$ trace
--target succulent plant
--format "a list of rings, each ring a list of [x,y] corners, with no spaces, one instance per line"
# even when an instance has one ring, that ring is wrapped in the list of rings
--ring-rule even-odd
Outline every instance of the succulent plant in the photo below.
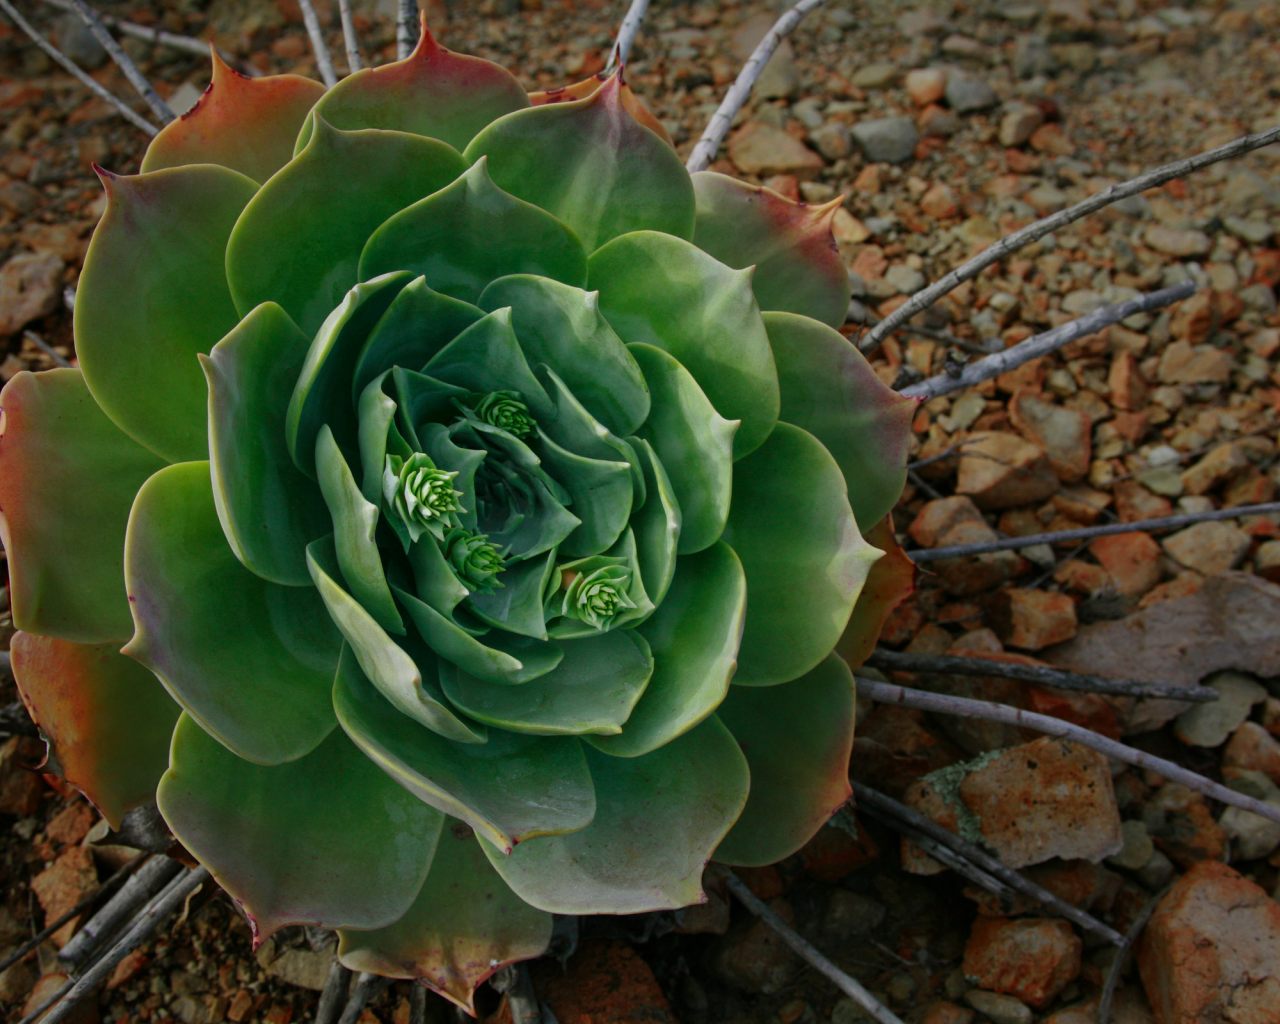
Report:
[[[11,585],[14,672],[58,769],[117,825],[127,810],[155,801],[174,834],[244,908],[259,939],[288,923],[336,927],[348,967],[421,980],[461,1005],[497,966],[542,952],[555,914],[632,913],[699,902],[703,864],[766,865],[798,850],[847,797],[855,692],[842,651],[866,645],[868,615],[850,616],[878,551],[862,535],[885,517],[902,488],[911,403],[890,392],[840,332],[850,292],[830,235],[834,206],[811,208],[718,173],[687,174],[661,128],[617,75],[531,96],[500,66],[441,48],[425,29],[409,59],[352,75],[329,90],[296,75],[247,80],[215,60],[212,86],[192,112],[159,132],[134,177],[100,172],[109,202],[89,248],[74,312],[78,368],[16,375],[0,396],[0,500]]]

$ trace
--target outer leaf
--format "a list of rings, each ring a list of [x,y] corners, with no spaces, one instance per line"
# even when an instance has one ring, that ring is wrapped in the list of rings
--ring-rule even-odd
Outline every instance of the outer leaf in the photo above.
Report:
[[[482,130],[467,147],[464,156],[470,163],[487,154],[491,176],[501,188],[554,214],[577,233],[588,253],[624,233],[648,228],[686,239],[693,238],[694,194],[690,177],[673,148],[636,120],[622,100],[620,76],[616,74],[584,100],[542,105],[506,115]]]
[[[201,360],[209,391],[209,449],[215,504],[227,541],[242,564],[266,580],[290,586],[310,585],[305,562],[305,545],[328,531],[329,525],[316,484],[297,469],[290,456],[285,437],[285,414],[310,343],[279,305],[266,302],[254,310]]]
[[[289,924],[311,924],[323,927],[380,928],[398,920],[411,905],[427,873],[444,817],[386,776],[338,729],[313,752],[300,760],[267,768],[254,765],[225,750],[184,714],[174,733],[170,766],[161,781],[157,797],[160,811],[176,836],[250,916],[256,942]]]
[[[862,539],[847,500],[844,481],[834,460],[812,435],[790,424],[780,422],[768,441],[752,457],[735,464],[733,504],[723,538],[741,557],[750,597],[735,684],[770,685],[795,679],[817,666],[834,647],[843,630],[872,564],[882,554]]]
[[[120,177],[101,171],[108,206],[94,233],[78,285],[74,315],[77,356],[87,384],[103,411],[131,437],[170,462],[207,458],[206,389],[195,354],[207,353],[239,320],[224,274],[222,261],[233,225],[258,189],[256,183],[236,171],[206,164]]]
[[[461,822],[453,822],[445,829],[436,848],[431,870],[414,904],[397,923],[375,931],[340,931],[339,957],[352,970],[366,971],[386,977],[415,978],[474,1015],[473,990],[505,964],[538,956],[545,951],[552,935],[553,917],[531,907],[513,893],[485,859],[480,847]]]
[[[865,534],[867,542],[885,553],[872,566],[849,621],[835,649],[852,670],[860,667],[874,649],[886,621],[891,612],[915,590],[916,567],[897,542],[893,531],[892,516],[887,516]]]
[[[66,780],[84,792],[115,829],[126,811],[150,802],[168,763],[169,741],[181,710],[151,673],[116,651],[117,644],[85,645],[19,632],[11,640],[12,668],[22,699],[47,740]]]
[[[666,350],[688,369],[717,410],[725,418],[742,420],[734,441],[734,458],[741,458],[759,446],[773,428],[779,409],[778,382],[769,343],[751,287],[751,270],[732,270],[684,240],[652,231],[639,231],[616,238],[592,254],[589,263],[589,287],[600,290],[600,309],[625,343],[641,342]]]
[[[752,185],[716,172],[702,171],[691,176],[698,207],[693,243],[727,266],[738,268],[754,267],[753,290],[761,309],[803,314],[838,329],[845,321],[851,295],[848,274],[832,236],[832,222],[843,197],[817,207],[793,201],[768,188]]]
[[[36,374],[20,371],[0,393],[0,539],[8,558],[9,598],[14,626],[25,631],[88,644],[128,638],[133,628],[122,571],[125,530],[133,497],[141,484],[164,463],[115,427],[94,402],[78,369],[59,369]]]
[[[679,361],[661,349],[642,344],[628,346],[640,364],[653,397],[650,415],[638,432],[651,445],[667,475],[681,514],[678,548],[681,553],[693,553],[714,544],[724,530],[731,502],[736,422],[722,418],[692,376]]]
[[[536,836],[572,831],[586,827],[595,813],[594,787],[579,743],[574,739],[529,737],[495,730],[485,744],[458,744],[442,738],[418,725],[392,707],[366,678],[347,651],[343,655],[333,693],[335,711],[344,729],[364,753],[401,785],[432,806],[463,819],[499,849],[509,852],[517,843]]]
[[[150,142],[142,162],[142,172],[190,164],[218,164],[243,174],[261,184],[287,163],[293,155],[293,141],[312,107],[325,93],[324,85],[311,79],[292,74],[250,78],[229,68],[211,45],[212,81],[195,106],[163,128]]]
[[[225,543],[214,505],[207,463],[183,463],[160,470],[140,490],[130,517],[124,565],[137,631],[123,651],[157,674],[176,701],[208,732],[240,757],[262,764],[276,764],[301,757],[315,748],[336,725],[328,697],[340,643],[314,592],[271,584],[243,568]]]
[[[778,862],[800,849],[853,793],[848,778],[856,714],[855,689],[851,671],[834,653],[799,680],[769,688],[733,687],[717,713],[742,748],[750,768],[751,791],[742,814],[715,852],[715,859],[732,865],[761,866]]]
[[[342,129],[390,129],[438,139],[461,151],[484,126],[503,115],[529,105],[529,99],[516,79],[501,66],[480,58],[454,53],[438,45],[427,27],[424,14],[418,44],[407,59],[354,73],[331,88],[316,108],[317,114]],[[309,137],[309,123],[298,140],[300,149]]]
[[[619,736],[589,737],[588,742],[608,755],[634,757],[654,751],[702,722],[724,699],[734,672],[747,602],[747,588],[741,565],[733,550],[722,542],[701,552],[679,558],[672,586],[652,616],[639,630],[652,649],[655,665],[653,678]]]
[[[358,279],[357,268],[362,248],[375,229],[393,214],[452,181],[466,167],[459,154],[445,143],[400,132],[373,130],[342,132],[321,121],[306,148],[256,195],[235,226],[226,248],[226,278],[241,316],[263,301],[277,301],[307,335],[312,335]]]
[[[917,402],[904,398],[882,383],[857,348],[835,330],[808,318],[790,313],[767,313],[763,316],[777,363],[782,400],[780,418],[812,433],[834,457],[846,480],[849,500],[860,528],[867,531],[893,508],[906,480],[907,443]]]
[[[641,758],[612,758],[590,749],[586,753],[596,787],[597,812],[591,824],[579,832],[530,840],[506,856],[484,844],[485,855],[517,894],[533,906],[555,913],[636,913],[681,907],[701,900],[701,872],[710,855],[745,805],[749,781],[747,762],[726,728],[713,716],[695,729]]]
[[[572,231],[550,214],[499,189],[489,177],[486,160],[482,158],[450,185],[390,217],[369,239],[360,258],[360,279],[365,280],[390,270],[407,269],[424,276],[434,290],[475,304],[488,283],[507,274],[534,274],[577,286],[585,283],[585,256],[581,243]]]
[[[597,91],[608,78],[598,74],[577,83],[529,94],[529,102],[534,106],[567,102],[584,99]],[[620,93],[623,105],[639,123],[648,128],[674,148],[674,144],[666,129],[635,94],[628,84],[623,80]]]

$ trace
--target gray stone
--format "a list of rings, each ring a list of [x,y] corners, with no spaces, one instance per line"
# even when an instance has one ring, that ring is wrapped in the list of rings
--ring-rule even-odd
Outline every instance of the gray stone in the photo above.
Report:
[[[899,76],[900,72],[897,66],[891,63],[878,62],[859,69],[851,79],[852,84],[860,88],[869,89],[883,88],[895,82]]]
[[[816,129],[822,125],[824,120],[822,112],[822,101],[815,98],[806,98],[793,104],[791,108],[792,115],[810,130]]]
[[[921,272],[904,264],[895,264],[889,268],[884,275],[885,279],[897,289],[899,293],[909,295],[920,289],[924,284],[925,278]]]
[[[975,1010],[989,1018],[995,1024],[1029,1024],[1032,1020],[1032,1011],[1016,997],[975,989],[965,992],[965,999]]]
[[[1231,175],[1222,191],[1222,201],[1226,207],[1234,213],[1245,213],[1256,210],[1271,210],[1280,209],[1280,188],[1254,171],[1247,169],[1242,169]]]
[[[1261,244],[1266,242],[1273,236],[1273,230],[1268,222],[1252,219],[1248,219],[1232,215],[1228,215],[1222,219],[1224,226],[1228,232],[1245,242],[1252,244]]]
[[[828,897],[821,921],[822,931],[834,940],[845,941],[873,933],[883,923],[887,913],[885,906],[862,895],[840,888],[833,888]]]
[[[1269,316],[1277,311],[1277,300],[1274,290],[1269,286],[1262,283],[1256,283],[1245,287],[1239,290],[1238,295],[1247,309]]]
[[[1052,77],[1059,69],[1058,62],[1051,52],[1047,37],[1040,35],[1022,35],[1016,40],[1013,59],[1013,68],[1016,76],[1024,80],[1041,76]]]
[[[951,108],[959,113],[973,112],[990,108],[998,104],[998,99],[994,91],[983,81],[968,75],[952,72],[948,77],[945,95],[946,101]]]
[[[1227,671],[1216,674],[1207,684],[1219,693],[1219,700],[1194,705],[1177,718],[1174,728],[1179,739],[1186,744],[1209,748],[1220,746],[1249,716],[1253,705],[1264,701],[1268,695],[1267,690],[1253,678],[1240,673]]]
[[[763,69],[755,85],[756,95],[764,99],[783,98],[790,97],[800,85],[800,73],[795,63],[792,51],[787,41],[783,40]]]
[[[1234,860],[1253,860],[1269,856],[1280,844],[1280,823],[1236,807],[1228,807],[1220,817],[1219,824],[1234,841],[1232,852]],[[1236,769],[1228,783],[1232,788],[1280,808],[1280,789],[1264,772]]]
[[[55,23],[55,37],[59,49],[76,63],[90,70],[95,70],[103,65],[108,59],[106,51],[94,36],[79,14],[73,12],[60,16]]]
[[[842,121],[829,121],[810,133],[811,140],[822,155],[833,161],[849,156],[852,151],[852,137],[849,127]]]
[[[191,110],[202,96],[202,90],[189,82],[183,82],[170,96],[166,101],[175,114],[179,117]]]
[[[1160,891],[1174,875],[1175,869],[1170,859],[1161,850],[1155,850],[1147,864],[1135,872],[1135,876],[1140,883],[1150,891]]]
[[[1121,833],[1124,846],[1120,852],[1108,858],[1107,863],[1113,866],[1135,871],[1142,869],[1149,863],[1154,852],[1154,845],[1145,823],[1135,818],[1121,822]]]
[[[914,120],[907,117],[889,117],[860,122],[852,128],[852,134],[869,162],[904,163],[912,158],[919,136]]]

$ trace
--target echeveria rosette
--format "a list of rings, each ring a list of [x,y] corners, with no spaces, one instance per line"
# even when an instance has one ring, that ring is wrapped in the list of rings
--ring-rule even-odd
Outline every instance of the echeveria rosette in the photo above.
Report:
[[[857,648],[855,602],[878,552],[861,535],[885,517],[902,487],[910,404],[892,394],[840,333],[849,287],[829,234],[830,215],[714,173],[690,174],[618,76],[528,97],[501,67],[440,48],[427,32],[408,60],[354,74],[329,91],[293,75],[247,81],[217,63],[211,92],[154,140],[138,176],[103,175],[109,199],[81,277],[74,321],[81,369],[17,375],[0,395],[0,486],[20,688],[67,773],[112,820],[155,796],[173,832],[247,910],[259,935],[299,922],[340,929],[342,961],[357,969],[420,978],[461,1005],[496,967],[544,949],[553,913],[632,913],[696,903],[704,863],[768,864],[797,850],[845,798],[855,709],[850,671],[835,651]]]

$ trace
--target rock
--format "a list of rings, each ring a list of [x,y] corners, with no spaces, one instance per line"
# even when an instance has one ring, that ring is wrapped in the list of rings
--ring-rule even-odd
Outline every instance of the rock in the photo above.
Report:
[[[1020,589],[1003,589],[994,594],[988,606],[989,617],[998,635],[1009,646],[1026,650],[1036,650],[1068,640],[1076,633],[1078,626],[1074,602],[1068,595],[1040,590]]]
[[[1186,528],[1164,539],[1161,544],[1166,552],[1181,565],[1207,576],[1231,570],[1244,557],[1252,543],[1250,536],[1236,525],[1226,521],[1204,521]]]
[[[1036,1009],[1044,1009],[1080,972],[1083,943],[1066,921],[1052,918],[1027,918],[1017,919],[979,917],[975,922],[964,951],[963,968],[966,979],[985,989],[1012,996]]]
[[[1158,379],[1164,384],[1184,384],[1225,383],[1230,380],[1233,365],[1231,357],[1227,352],[1206,345],[1192,346],[1190,342],[1181,339],[1168,345],[1161,355],[1157,370]]]
[[[897,289],[899,293],[909,295],[923,287],[925,280],[924,275],[918,270],[904,264],[893,264],[886,272],[884,276],[886,280]]]
[[[1216,293],[1212,291],[1201,291],[1173,306],[1170,329],[1174,337],[1194,345],[1198,345],[1205,342],[1220,318],[1220,310]]]
[[[44,197],[41,192],[25,181],[17,180],[9,180],[0,185],[0,206],[19,216],[25,216],[37,210],[44,203]]]
[[[1133,522],[1172,514],[1172,506],[1169,501],[1152,493],[1147,487],[1134,480],[1123,480],[1115,483],[1114,490],[1119,516],[1122,522]],[[1179,479],[1178,484],[1179,493],[1181,488]],[[1149,479],[1144,475],[1144,482]]]
[[[1122,822],[1121,831],[1123,846],[1121,850],[1107,859],[1107,864],[1133,871],[1140,870],[1149,863],[1155,850],[1151,837],[1144,822],[1136,819],[1129,819]]]
[[[1028,142],[1032,135],[1044,122],[1044,113],[1036,106],[1019,106],[1003,114],[999,129],[999,138],[1001,145],[1011,148],[1021,146]]]
[[[876,89],[883,88],[894,83],[900,74],[898,67],[892,63],[882,62],[877,62],[859,69],[851,79],[851,84],[861,89]]]
[[[54,253],[21,253],[8,260],[0,270],[0,336],[16,333],[29,323],[54,311],[60,301],[64,261]]]
[[[1226,833],[1213,818],[1202,795],[1176,783],[1166,783],[1147,799],[1143,807],[1143,819],[1157,846],[1178,865],[1187,868],[1201,861],[1221,859],[1226,847]]]
[[[912,158],[919,136],[914,120],[907,117],[889,117],[858,122],[852,129],[852,135],[868,161],[887,163],[904,163]]]
[[[763,99],[787,98],[792,95],[800,85],[800,73],[795,63],[793,50],[785,38],[776,49],[763,69],[755,85],[755,93]]]
[[[1088,911],[1096,904],[1110,906],[1123,883],[1122,877],[1104,867],[1082,860],[1064,861],[1053,859],[1045,863],[1031,867],[1023,872],[1024,876],[1067,903]],[[992,918],[1010,917],[1041,910],[1041,906],[1029,896],[1018,896],[1010,906],[995,894],[975,886],[968,886],[963,891],[963,895],[977,904],[979,914]]]
[[[920,511],[908,529],[910,536],[923,547],[941,547],[943,537],[956,526],[962,523],[976,523],[987,526],[981,512],[968,496],[957,495],[928,502]],[[993,529],[990,537],[995,538]]]
[[[79,845],[99,817],[88,804],[82,801],[76,801],[57,814],[46,827],[45,832],[49,839],[67,845]]]
[[[1241,240],[1254,245],[1263,245],[1271,239],[1273,231],[1270,225],[1265,221],[1243,218],[1227,214],[1223,219],[1223,224],[1227,231]]]
[[[1057,156],[1070,156],[1074,154],[1076,147],[1070,140],[1059,124],[1052,122],[1041,126],[1034,131],[1029,140],[1030,147],[1040,153]]]
[[[904,84],[909,97],[916,106],[923,107],[941,100],[945,94],[948,72],[943,68],[920,68],[910,71],[906,76]]]
[[[1141,980],[1160,1024],[1263,1024],[1275,1020],[1280,1001],[1280,906],[1263,889],[1220,862],[1203,862],[1192,867],[1159,903],[1138,944],[1137,961]]]
[[[1158,224],[1148,226],[1145,230],[1144,237],[1147,245],[1159,252],[1179,258],[1188,258],[1207,255],[1214,245],[1208,235],[1201,231],[1188,229],[1181,230]]]
[[[36,974],[33,966],[20,959],[0,973],[0,1003],[11,1005],[25,1000],[37,982]],[[6,954],[10,951],[5,949]]]
[[[46,919],[51,921],[68,911],[98,886],[98,876],[91,849],[81,846],[66,848],[55,860],[53,865],[32,879],[31,888],[44,911]],[[53,934],[53,940],[59,948],[69,940],[80,920],[77,916]]]
[[[849,156],[852,151],[852,136],[849,128],[844,122],[832,120],[827,122],[810,133],[810,139],[822,155],[833,161]]]
[[[1139,369],[1138,360],[1132,352],[1125,351],[1114,356],[1108,377],[1111,404],[1118,409],[1129,411],[1139,411],[1146,408],[1148,389]]]
[[[944,95],[949,106],[958,113],[969,113],[990,108],[998,103],[998,99],[991,87],[981,80],[963,73],[952,72],[948,74]]]
[[[535,969],[536,989],[561,1024],[675,1024],[670,1007],[649,966],[624,942],[607,939],[592,939],[583,943],[568,961],[567,970],[552,961],[542,961]]]
[[[960,457],[956,493],[970,495],[980,509],[1000,509],[1035,503],[1049,498],[1059,488],[1058,480],[1050,469],[1049,460],[1042,449],[1014,434],[994,432],[972,434]]]
[[[798,180],[812,180],[826,167],[821,157],[784,131],[759,121],[748,121],[731,138],[729,144],[729,157],[736,167],[744,173],[766,177],[779,174],[791,174]]]
[[[58,18],[55,23],[55,36],[58,47],[64,54],[80,65],[94,71],[107,61],[107,54],[104,48],[81,17],[73,11]]]
[[[847,246],[860,244],[871,237],[871,233],[862,222],[850,214],[846,208],[838,207],[835,212],[832,224],[832,233],[837,245]]]
[[[1174,724],[1175,733],[1181,741],[1190,745],[1211,748],[1221,745],[1249,716],[1253,705],[1267,699],[1268,691],[1251,677],[1235,672],[1221,672],[1206,683],[1220,694],[1219,699],[1211,703],[1196,704],[1179,716]]]
[[[32,1014],[54,995],[68,980],[68,976],[60,971],[42,976],[36,983],[23,1007],[20,1016],[24,1017]],[[68,1024],[99,1024],[101,1018],[97,999],[89,998],[78,1003],[63,1020]]]
[[[953,192],[949,185],[940,182],[931,186],[921,198],[920,203],[921,212],[936,219],[945,219],[957,216],[959,211]]]
[[[921,1012],[918,1024],[971,1024],[974,1017],[974,1011],[957,1005],[949,1001],[941,1000],[926,1005]]]
[[[710,954],[709,963],[713,972],[726,983],[741,990],[768,995],[778,993],[795,975],[801,966],[798,958],[775,932],[762,921],[753,918],[743,920],[733,927],[727,935],[716,941]],[[768,905],[789,924],[794,925],[794,914],[785,899],[778,897],[768,901]]]
[[[1092,422],[1085,413],[1053,404],[1028,390],[1015,395],[1009,405],[1010,419],[1014,427],[1023,437],[1043,449],[1054,472],[1066,483],[1076,483],[1087,475],[1092,457],[1091,432]]]
[[[1261,772],[1280,786],[1280,743],[1258,723],[1246,721],[1235,731],[1223,752],[1223,769],[1234,768]]]
[[[1242,445],[1237,442],[1231,442],[1215,448],[1193,465],[1179,475],[1185,492],[1192,495],[1205,494],[1225,483],[1249,466],[1250,462]]]
[[[1254,559],[1255,573],[1274,583],[1280,583],[1280,540],[1272,540],[1261,543],[1255,552]]]
[[[932,569],[943,582],[947,592],[955,596],[964,596],[981,593],[990,590],[1019,575],[1027,564],[1023,558],[1014,551],[997,551],[978,555],[961,556],[943,559],[930,563]],[[996,539],[996,532],[984,522],[966,522],[958,525],[948,532],[939,546],[952,546],[985,542]]]
[[[1233,840],[1232,852],[1234,861],[1261,859],[1270,855],[1280,844],[1280,823],[1237,807],[1232,806],[1225,809],[1218,822],[1223,831]],[[1280,808],[1280,788],[1263,773],[1239,769],[1232,769],[1224,773],[1224,778],[1233,789]]]
[[[1090,550],[1114,581],[1118,592],[1126,597],[1137,598],[1148,592],[1162,580],[1161,547],[1149,534],[1136,532],[1097,537],[1090,544]]]
[[[42,759],[42,743],[31,738],[14,736],[0,745],[0,813],[14,815],[20,818],[29,817],[37,813],[41,805],[43,786],[39,775],[23,765],[38,764]]]
[[[837,887],[830,890],[821,918],[821,929],[828,937],[838,942],[845,942],[874,933],[883,923],[887,914],[886,906],[865,896]]]
[[[269,940],[257,949],[256,957],[259,963],[269,974],[289,984],[315,991],[323,990],[333,959],[333,951],[328,948],[318,951],[307,948],[292,948],[278,951],[273,943]]]
[[[965,999],[978,1013],[982,1014],[995,1024],[1031,1024],[1033,1017],[1031,1010],[1016,997],[975,989],[965,993]]]

